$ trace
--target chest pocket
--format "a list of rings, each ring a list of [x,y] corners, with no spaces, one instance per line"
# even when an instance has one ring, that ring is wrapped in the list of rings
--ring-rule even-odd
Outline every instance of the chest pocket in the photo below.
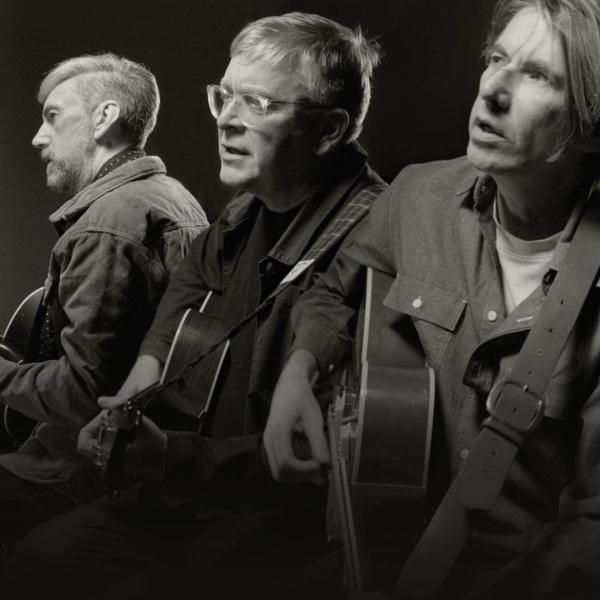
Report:
[[[451,340],[460,322],[467,305],[467,300],[458,293],[444,289],[431,282],[421,280],[402,274],[398,274],[384,299],[384,304],[390,308],[411,317],[416,329],[430,365],[435,368],[439,366]]]

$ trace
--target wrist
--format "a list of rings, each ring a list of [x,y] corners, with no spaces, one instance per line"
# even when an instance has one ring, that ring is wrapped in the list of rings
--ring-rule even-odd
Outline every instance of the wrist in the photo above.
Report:
[[[134,368],[148,374],[150,376],[154,377],[159,378],[162,372],[163,364],[159,359],[152,355],[148,354],[140,354],[137,359]]]
[[[312,383],[314,383],[319,376],[319,367],[316,357],[309,351],[302,349],[297,349],[291,354],[285,367],[286,373],[291,375],[304,377]]]

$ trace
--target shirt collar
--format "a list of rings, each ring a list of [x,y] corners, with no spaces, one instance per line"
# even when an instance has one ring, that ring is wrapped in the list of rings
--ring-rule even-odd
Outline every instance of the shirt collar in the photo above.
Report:
[[[486,174],[478,174],[467,182],[460,182],[456,189],[456,196],[464,195],[466,203],[472,203],[473,208],[479,213],[480,221],[493,223],[493,202],[496,195],[496,184],[492,177]],[[593,191],[600,187],[600,177],[593,182],[588,194],[581,197],[574,206],[566,225],[552,255],[547,271],[555,275],[564,257],[588,202],[600,202],[600,193],[594,195]],[[495,238],[495,225],[491,236]]]
[[[96,181],[123,164],[142,157],[146,155],[146,154],[142,149],[127,148],[106,161],[101,167],[92,181]]]
[[[355,141],[342,148],[331,167],[330,174],[324,182],[309,192],[298,213],[274,247],[268,254],[271,258],[292,266],[298,261],[317,231],[328,221],[327,216],[338,207],[340,201],[365,168],[367,157],[365,150]],[[228,204],[225,219],[230,226],[229,230],[237,228],[252,214],[255,203],[260,201],[257,197],[247,193],[242,193]]]
[[[480,172],[471,166],[459,180],[454,184],[454,195],[457,197],[463,197],[463,204],[475,210],[486,219],[491,219],[492,215],[491,210],[496,189],[496,184],[491,176]]]
[[[329,220],[328,216],[339,208],[340,202],[365,167],[367,157],[366,153],[356,141],[343,148],[331,167],[327,179],[310,193],[290,225],[283,234],[269,254],[272,258],[288,265],[294,265],[301,257],[314,237]]]
[[[126,164],[122,164],[120,168],[116,168],[105,176],[85,187],[48,217],[50,221],[56,227],[59,233],[63,232],[68,222],[79,217],[93,203],[102,196],[131,181],[155,174],[166,173],[165,164],[156,156],[145,156],[140,159],[130,161]]]

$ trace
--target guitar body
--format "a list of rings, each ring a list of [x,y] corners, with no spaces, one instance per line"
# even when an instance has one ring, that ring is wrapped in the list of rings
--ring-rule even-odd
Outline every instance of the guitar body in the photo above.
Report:
[[[204,425],[212,407],[211,402],[218,384],[219,377],[229,348],[229,341],[222,341],[227,332],[225,325],[220,319],[210,316],[203,312],[188,309],[183,315],[173,340],[165,365],[161,379],[161,384],[175,378],[179,379],[162,391],[152,409],[154,416],[164,425],[164,420],[171,421],[171,426],[184,429],[199,429]]]
[[[21,363],[32,362],[34,359],[42,323],[43,314],[41,309],[44,288],[39,288],[28,295],[21,303],[12,316],[0,340],[0,357],[13,362]],[[2,422],[0,426],[0,450],[9,452],[19,446],[28,436],[35,425],[35,421],[13,409],[3,405],[2,410]]]
[[[360,314],[355,359],[336,395],[328,416],[328,424],[332,454],[332,473],[341,539],[343,543],[347,585],[350,590],[376,589],[381,592],[391,585],[422,530],[433,418],[434,394],[433,371],[428,367],[410,319],[384,306],[382,302],[391,282],[387,276],[368,269],[365,302]]]
[[[228,331],[222,321],[203,312],[212,295],[210,292],[199,311],[187,308],[178,326],[159,382],[139,392],[121,407],[110,411],[99,433],[96,463],[101,470],[101,477],[110,497],[116,498],[121,488],[128,484],[121,467],[127,445],[132,442],[144,413],[164,429],[201,432],[211,412],[212,401],[229,347],[229,341],[224,339]]]

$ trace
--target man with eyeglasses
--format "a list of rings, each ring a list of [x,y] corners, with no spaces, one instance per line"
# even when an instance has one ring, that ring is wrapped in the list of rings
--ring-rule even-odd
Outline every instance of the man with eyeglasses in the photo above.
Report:
[[[366,266],[394,277],[384,302],[420,341],[436,377],[436,401],[427,512],[430,523],[397,586],[393,598],[496,600],[590,600],[600,598],[600,300],[598,276],[600,140],[600,0],[499,0],[487,36],[486,63],[471,111],[466,157],[409,167],[399,174],[336,257],[331,267],[295,307],[295,343],[274,394],[263,441],[276,479],[312,477],[330,459],[321,419],[322,408],[312,393],[312,381],[351,351],[352,317]],[[313,449],[311,460],[297,460],[290,444],[297,429],[305,431]],[[577,303],[582,308],[573,330],[567,325],[575,320]]]
[[[219,85],[207,86],[210,110],[216,120],[221,182],[241,191],[206,232],[198,237],[170,283],[140,351],[140,357],[116,398],[100,399],[102,407],[116,407],[142,389],[158,381],[183,312],[188,308],[199,309],[212,291],[205,313],[221,318],[227,330],[252,316],[232,337],[213,403],[214,409],[203,432],[163,431],[149,418],[144,418],[134,442],[126,448],[122,468],[133,481],[153,481],[171,510],[141,502],[124,503],[96,502],[38,530],[7,569],[21,587],[56,571],[51,595],[88,593],[115,587],[106,594],[112,598],[119,592],[126,598],[162,596],[162,576],[167,577],[170,595],[190,584],[184,573],[198,579],[199,592],[227,599],[326,549],[323,515],[324,493],[322,485],[278,486],[271,480],[261,445],[261,435],[269,408],[271,394],[291,341],[289,310],[312,283],[315,273],[325,270],[345,234],[363,216],[386,184],[367,166],[365,152],[356,144],[370,100],[372,71],[379,61],[378,47],[360,34],[318,15],[295,13],[258,20],[245,27],[231,44],[231,60]],[[98,433],[104,418],[101,414],[80,433],[80,450],[95,459]],[[45,544],[59,535],[61,548],[78,559],[72,561],[44,551]],[[173,579],[164,561],[173,560],[175,552],[183,567]],[[110,546],[111,568],[102,553]],[[255,316],[253,311],[274,293]]]

